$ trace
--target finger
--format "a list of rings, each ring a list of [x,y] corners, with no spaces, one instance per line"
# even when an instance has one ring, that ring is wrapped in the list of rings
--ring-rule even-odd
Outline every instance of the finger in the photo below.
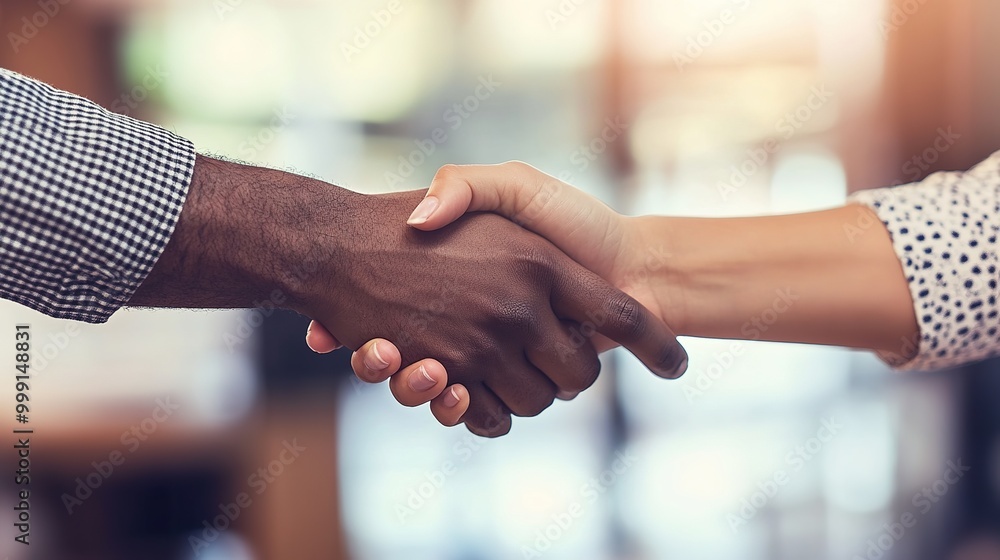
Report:
[[[523,162],[512,161],[497,165],[446,165],[438,170],[424,198],[407,221],[412,227],[426,231],[438,229],[452,222],[468,211],[490,211],[502,216],[551,241],[572,258],[583,264],[602,260],[595,248],[596,242],[605,241],[606,234],[619,230],[621,216],[596,198]]]
[[[424,198],[411,215],[407,223],[415,228],[427,231],[438,229],[452,222],[466,212],[477,211],[493,211],[512,219],[528,201],[534,199],[547,179],[556,180],[521,162],[509,162],[497,165],[475,165],[461,166],[450,164],[440,168],[433,179]]]
[[[466,425],[467,429],[474,434],[484,437],[494,438],[507,434],[511,427],[511,412],[493,392],[485,386],[477,383],[467,388],[470,402],[469,409],[463,414],[461,419]]]
[[[579,393],[573,392],[563,391],[559,391],[556,396],[557,399],[564,401],[570,401],[576,398]]]
[[[462,417],[468,409],[470,404],[470,398],[468,392],[463,385],[458,384],[450,386],[440,395],[436,397],[431,401],[430,406],[431,412],[440,423],[445,426],[453,426],[459,423]]]
[[[365,344],[357,351],[352,354],[351,362],[352,368],[359,379],[369,383],[379,383],[384,381],[399,370],[401,363],[401,356],[395,345],[384,339],[373,339]]]
[[[591,340],[592,333],[588,333],[582,325],[569,321],[560,321],[551,314],[540,320],[540,331],[534,338],[534,344],[526,353],[528,360],[551,380],[557,388],[557,394],[576,394],[590,387],[596,380],[600,371],[601,364]]]
[[[563,317],[577,321],[585,332],[600,333],[623,345],[657,376],[675,378],[682,375],[687,366],[687,355],[670,328],[634,299],[611,286],[594,274],[581,267],[566,257],[564,270],[568,272],[557,276],[553,296],[554,309]]]
[[[443,365],[433,359],[425,359],[408,366],[398,373],[390,378],[389,386],[393,395],[399,403],[410,407],[422,405],[439,396],[445,389],[447,385],[447,373]]]
[[[507,407],[514,415],[522,417],[532,417],[539,414],[554,402],[558,388],[546,375],[525,358],[508,360],[505,364],[506,369],[505,374],[501,379],[485,382],[487,386]]]
[[[315,352],[323,354],[331,352],[341,346],[338,340],[321,324],[314,320],[308,326],[306,334],[306,343],[309,348]]]

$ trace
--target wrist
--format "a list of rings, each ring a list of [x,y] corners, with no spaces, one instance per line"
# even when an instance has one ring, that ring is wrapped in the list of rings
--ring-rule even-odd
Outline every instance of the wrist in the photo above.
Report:
[[[420,234],[406,224],[406,218],[423,197],[426,191],[413,191],[383,195],[365,195],[318,181],[300,177],[290,191],[301,193],[291,205],[296,207],[288,218],[287,236],[290,240],[288,248],[278,256],[283,264],[276,277],[282,292],[288,295],[288,302],[283,306],[309,316],[319,313],[339,313],[355,304],[354,294],[368,292],[375,287],[403,280],[385,276],[386,260],[404,260],[413,258],[412,254],[399,252],[398,247],[405,246],[406,239]]]
[[[185,205],[170,240],[148,276],[130,301],[130,305],[187,308],[250,308],[269,302],[276,306],[295,308],[310,291],[310,271],[318,261],[317,238],[328,240],[326,224],[346,217],[337,209],[341,202],[360,196],[315,180],[279,171],[248,166],[198,156]]]
[[[674,218],[657,216],[623,217],[624,240],[621,247],[632,248],[628,263],[620,266],[622,270],[631,270],[630,275],[641,282],[627,282],[619,287],[645,304],[668,324],[677,335],[690,334],[691,323],[688,310],[695,308],[691,303],[693,271],[690,256],[693,249],[687,246],[688,239],[677,227]]]
[[[278,194],[284,208],[273,217],[282,223],[268,256],[269,284],[285,301],[279,306],[309,315],[320,305],[337,309],[344,309],[350,303],[343,300],[341,287],[353,265],[373,242],[372,225],[375,221],[374,197],[355,192],[307,177],[288,175]],[[261,263],[249,263],[252,267]]]

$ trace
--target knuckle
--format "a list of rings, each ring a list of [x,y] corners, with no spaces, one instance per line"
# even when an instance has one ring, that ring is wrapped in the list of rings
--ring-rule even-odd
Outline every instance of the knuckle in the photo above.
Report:
[[[444,356],[439,355],[436,359],[444,368],[447,373],[447,385],[460,384],[468,386],[480,382],[485,376],[482,367],[483,360],[480,356],[451,352],[446,352]]]
[[[435,181],[444,181],[457,178],[461,173],[461,167],[458,165],[449,163],[440,167],[437,171],[434,178]]]
[[[554,387],[541,391],[535,392],[530,400],[526,400],[509,406],[513,413],[519,417],[532,417],[536,416],[553,404],[557,395],[557,389]]]
[[[476,426],[470,425],[467,422],[466,425],[470,432],[478,436],[491,439],[503,436],[509,433],[511,426],[508,422],[505,427],[492,430]]]
[[[643,335],[648,327],[647,318],[640,305],[636,300],[624,294],[622,294],[611,300],[609,305],[610,309],[610,315],[621,334],[627,338],[633,339]]]
[[[516,416],[525,417],[538,416],[542,411],[551,406],[559,392],[559,388],[554,384],[545,380],[538,380],[525,387],[519,392],[516,398],[511,398],[505,403],[508,409]]]
[[[554,403],[556,399],[558,394],[558,390],[553,386],[551,390],[544,392],[544,397],[540,404],[542,405],[532,416],[536,415],[540,413],[544,410],[548,408]]]
[[[534,328],[537,323],[539,318],[537,309],[528,302],[520,301],[511,301],[497,306],[493,313],[494,316],[499,325],[512,329]]]
[[[443,345],[440,349],[435,352],[428,352],[427,355],[434,355],[436,360],[448,371],[449,376],[458,375],[462,372],[467,371],[475,362],[474,356],[470,355],[469,349],[464,347],[460,348],[449,347],[449,345]]]
[[[515,256],[518,266],[522,272],[533,278],[537,278],[538,276],[547,277],[550,275],[555,263],[554,255],[551,250],[543,246],[539,243],[531,242],[527,246],[520,249]]]
[[[590,387],[598,378],[602,365],[595,348],[590,340],[583,338],[579,331],[575,330],[570,338],[557,344],[555,352],[559,359],[559,375],[548,377],[557,384],[559,389],[565,392],[578,393]]]
[[[535,169],[528,164],[520,160],[509,160],[499,165],[505,170],[510,173],[523,174],[531,171]]]
[[[560,387],[562,389],[577,393],[585,390],[592,386],[598,378],[601,370],[601,362],[595,355],[585,361],[579,370],[578,375],[573,378],[575,384],[571,387]]]

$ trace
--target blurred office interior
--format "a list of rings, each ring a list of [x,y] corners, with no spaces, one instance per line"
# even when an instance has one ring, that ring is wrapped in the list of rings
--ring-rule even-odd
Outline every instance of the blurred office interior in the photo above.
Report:
[[[306,318],[270,310],[215,312],[124,310],[103,326],[70,324],[0,301],[0,327],[28,321],[36,335],[33,546],[15,545],[10,523],[3,523],[0,556],[26,560],[211,559],[655,560],[676,558],[719,560],[988,560],[1000,558],[1000,383],[992,360],[949,372],[893,373],[871,355],[834,348],[686,338],[692,369],[678,382],[656,379],[628,354],[609,353],[595,388],[534,418],[516,419],[510,436],[488,441],[437,425],[426,408],[406,409],[393,402],[387,387],[362,385],[350,375],[347,353],[315,356],[303,344]],[[851,191],[918,180],[938,169],[966,169],[1000,147],[1000,4],[983,0],[368,0],[357,2],[310,0],[0,0],[0,64],[190,137],[201,152],[305,173],[368,194],[424,187],[443,163],[494,163],[518,158],[591,192],[624,213],[724,216],[802,211],[840,205]],[[253,498],[223,529],[216,521],[242,492]],[[76,504],[80,482],[97,472],[101,483]],[[126,459],[105,477],[98,468],[116,450]],[[0,499],[9,515],[13,495],[6,485]],[[137,425],[145,439],[122,438]]]

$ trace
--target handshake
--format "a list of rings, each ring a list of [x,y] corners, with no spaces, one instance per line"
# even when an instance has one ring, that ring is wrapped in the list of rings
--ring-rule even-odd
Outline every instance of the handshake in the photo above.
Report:
[[[476,434],[493,438],[509,432],[512,416],[536,416],[558,398],[569,399],[593,384],[600,370],[599,353],[617,345],[627,348],[658,376],[675,379],[685,371],[688,359],[674,334],[825,344],[877,350],[890,364],[904,364],[914,356],[920,335],[910,289],[886,227],[869,227],[860,236],[845,236],[845,223],[882,224],[871,208],[855,204],[807,214],[720,219],[622,216],[590,196],[521,162],[488,166],[445,166],[439,170],[427,192],[364,195],[289,173],[228,163],[199,156],[183,211],[165,250],[131,300],[130,305],[215,308],[249,307],[278,293],[285,306],[313,319],[306,341],[316,352],[329,352],[343,344],[355,350],[351,365],[362,381],[388,381],[396,400],[410,407],[429,402],[432,413],[444,425],[463,423]]]
[[[362,257],[345,280],[353,296],[335,308],[320,308],[309,328],[306,341],[316,352],[330,352],[344,343],[356,350],[351,366],[361,380],[374,383],[389,379],[393,396],[406,406],[428,403],[437,420],[448,426],[464,422],[471,432],[492,438],[509,432],[512,416],[535,416],[552,404],[555,398],[569,399],[594,384],[601,366],[597,354],[619,344],[632,351],[654,374],[673,379],[686,370],[687,356],[669,327],[655,293],[640,281],[646,253],[628,221],[592,197],[521,162],[510,162],[492,166],[445,166],[439,170],[426,193],[410,192],[373,197],[366,219],[382,232],[351,250]]]

